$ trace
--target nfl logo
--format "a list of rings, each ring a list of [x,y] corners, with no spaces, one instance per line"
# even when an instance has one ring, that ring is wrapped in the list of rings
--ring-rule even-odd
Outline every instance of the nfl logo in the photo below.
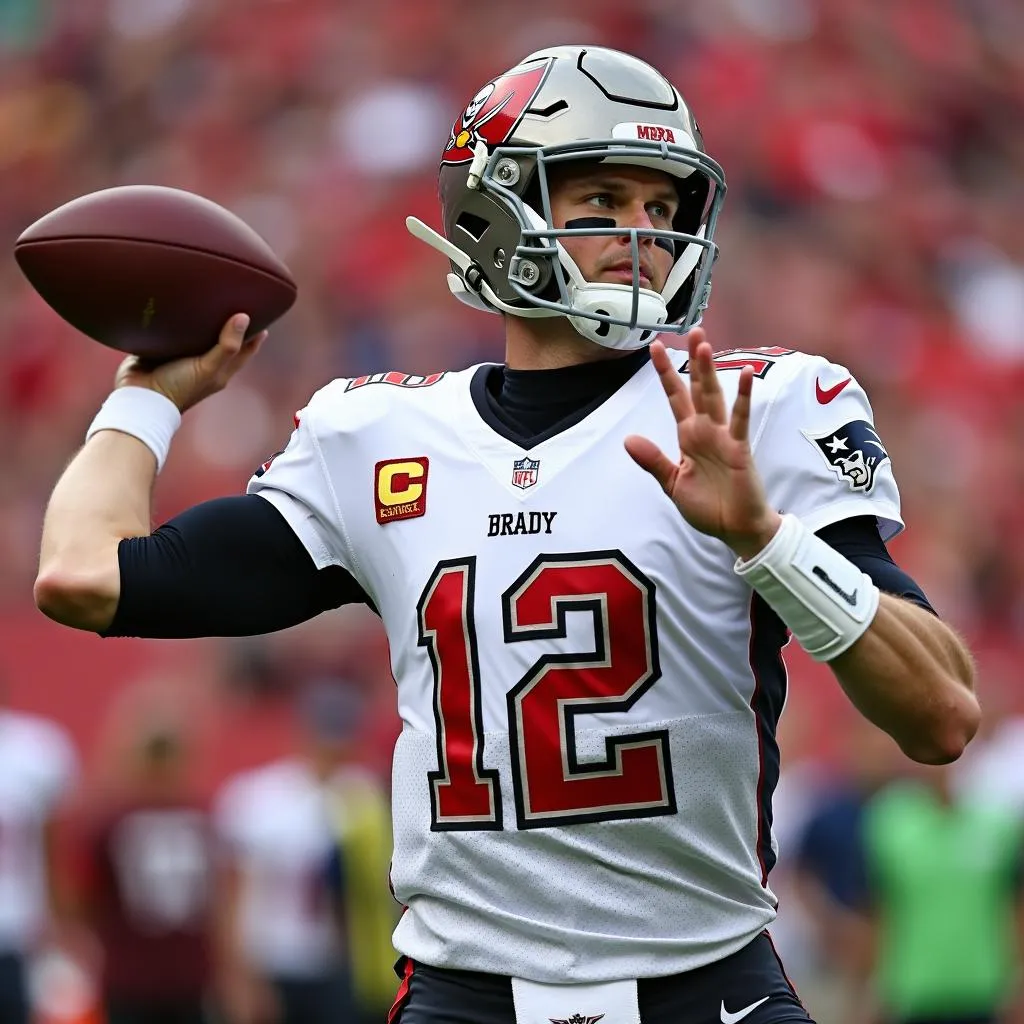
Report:
[[[537,484],[540,461],[526,457],[513,463],[512,484],[521,489],[527,489]]]

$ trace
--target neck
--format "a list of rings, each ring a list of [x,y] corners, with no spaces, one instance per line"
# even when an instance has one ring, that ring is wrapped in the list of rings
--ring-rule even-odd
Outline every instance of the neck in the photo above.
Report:
[[[506,335],[506,364],[509,369],[522,370],[552,369],[620,358],[631,353],[607,348],[582,337],[563,316],[531,319],[507,315],[505,319]]]

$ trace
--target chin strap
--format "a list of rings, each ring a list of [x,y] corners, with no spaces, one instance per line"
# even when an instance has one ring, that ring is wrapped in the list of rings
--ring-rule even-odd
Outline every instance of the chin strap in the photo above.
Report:
[[[555,311],[537,307],[524,308],[511,306],[500,299],[491,288],[478,267],[469,257],[446,238],[415,217],[409,216],[406,220],[406,227],[412,235],[446,256],[461,271],[461,275],[448,273],[448,284],[453,295],[462,302],[475,308],[490,312],[501,312],[527,318],[547,318],[563,315]]]

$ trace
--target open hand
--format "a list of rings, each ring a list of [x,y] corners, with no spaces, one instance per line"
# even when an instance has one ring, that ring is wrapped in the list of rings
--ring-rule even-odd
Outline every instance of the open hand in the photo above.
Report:
[[[751,558],[771,539],[781,522],[779,514],[769,506],[748,444],[753,368],[748,366],[741,370],[737,398],[729,414],[714,365],[712,350],[703,330],[697,327],[688,333],[690,383],[688,387],[672,364],[664,346],[659,340],[651,344],[651,357],[676,420],[679,448],[678,461],[674,461],[649,439],[632,434],[625,441],[626,450],[641,467],[651,473],[688,522],[699,531],[721,539],[743,558]]]
[[[151,368],[137,356],[128,356],[119,366],[115,379],[115,387],[132,386],[147,387],[164,395],[177,405],[182,412],[203,399],[223,389],[229,381],[254,355],[268,334],[265,330],[245,341],[245,332],[249,323],[249,316],[240,313],[235,315],[225,324],[215,345],[200,356],[177,359]]]

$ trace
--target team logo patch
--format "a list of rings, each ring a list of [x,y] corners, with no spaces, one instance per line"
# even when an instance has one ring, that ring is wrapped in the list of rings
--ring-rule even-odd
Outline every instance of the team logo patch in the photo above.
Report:
[[[377,463],[375,469],[374,496],[377,522],[382,525],[397,521],[419,517],[425,515],[429,461],[426,456],[412,458],[386,460]]]
[[[605,1014],[591,1015],[583,1015],[575,1012],[570,1018],[549,1018],[550,1024],[594,1024],[604,1018]]]
[[[526,110],[539,91],[553,62],[549,60],[511,71],[490,82],[475,95],[453,127],[447,144],[441,158],[442,163],[457,164],[471,161],[474,155],[473,150],[479,141],[486,143],[489,149],[501,145],[513,134]]]
[[[818,450],[834,473],[848,484],[853,491],[860,493],[869,493],[873,488],[878,468],[890,457],[872,424],[864,420],[854,420],[829,433],[816,435],[803,431],[804,435]]]
[[[540,461],[526,457],[513,462],[512,485],[525,490],[535,485],[538,481]]]

